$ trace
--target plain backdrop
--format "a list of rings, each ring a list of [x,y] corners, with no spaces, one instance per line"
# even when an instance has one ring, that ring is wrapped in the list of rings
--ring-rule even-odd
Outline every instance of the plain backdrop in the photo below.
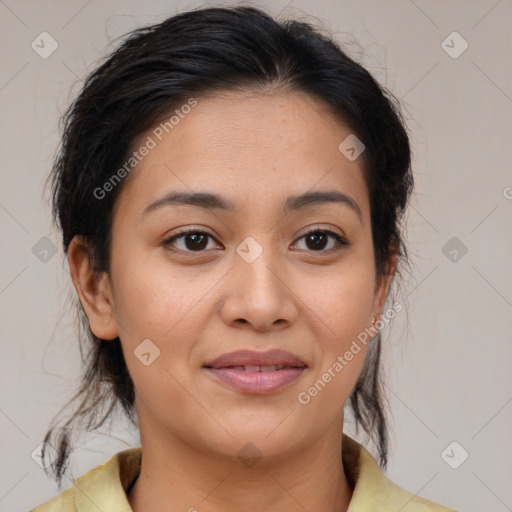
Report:
[[[347,50],[402,101],[413,148],[416,186],[407,221],[407,239],[412,266],[405,276],[400,297],[407,308],[384,330],[386,382],[392,432],[388,477],[408,490],[461,511],[512,511],[512,340],[512,276],[510,265],[512,250],[512,59],[512,1],[339,0],[291,1],[273,0],[252,3],[284,17],[304,17],[331,30]],[[1,234],[0,286],[1,328],[1,365],[0,426],[1,432],[0,507],[1,511],[29,510],[73,484],[66,479],[59,490],[31,455],[38,448],[53,416],[73,394],[81,371],[73,317],[68,299],[70,283],[59,234],[52,228],[43,188],[59,138],[58,120],[87,74],[112,47],[116,38],[134,28],[159,21],[175,12],[206,5],[202,2],[85,0],[53,1],[0,0],[2,55],[0,70],[1,150],[0,222]],[[77,478],[118,451],[140,443],[136,433],[121,416],[112,427],[81,438],[72,457],[73,476]],[[32,47],[44,36],[45,48]],[[224,1],[209,5],[233,5]]]

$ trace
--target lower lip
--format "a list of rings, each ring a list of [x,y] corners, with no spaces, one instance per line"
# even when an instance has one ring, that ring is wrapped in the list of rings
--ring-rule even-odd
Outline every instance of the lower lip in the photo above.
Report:
[[[279,370],[264,372],[248,372],[231,368],[206,368],[213,376],[237,390],[243,392],[257,394],[261,394],[270,393],[282,389],[298,379],[306,368],[286,368]]]

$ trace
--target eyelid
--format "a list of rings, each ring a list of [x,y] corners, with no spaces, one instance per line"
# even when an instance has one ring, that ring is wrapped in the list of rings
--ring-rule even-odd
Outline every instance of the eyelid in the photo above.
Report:
[[[191,225],[193,226],[182,227],[176,228],[176,232],[166,238],[168,239],[176,237],[182,234],[199,233],[203,233],[215,238],[215,236],[206,228],[202,226],[195,226]]]
[[[301,238],[311,233],[319,232],[323,232],[335,235],[346,240],[346,236],[342,233],[338,233],[333,226],[312,225],[308,227],[300,234],[298,238]]]

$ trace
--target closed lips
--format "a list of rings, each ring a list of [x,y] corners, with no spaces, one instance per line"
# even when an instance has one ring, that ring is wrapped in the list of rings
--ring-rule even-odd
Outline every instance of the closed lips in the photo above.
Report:
[[[275,349],[262,352],[247,350],[242,350],[224,354],[207,363],[204,367],[208,374],[224,385],[240,393],[249,394],[257,394],[274,393],[284,389],[296,382],[308,367],[298,356],[286,351]]]
[[[211,361],[206,363],[203,367],[215,369],[227,368],[249,372],[266,372],[292,368],[306,368],[307,364],[297,356],[289,352],[281,350],[270,350],[265,352],[261,352],[246,350],[242,350],[224,354]]]
[[[252,372],[268,372],[272,371],[281,370],[285,368],[293,368],[290,366],[280,364],[278,365],[268,365],[264,366],[256,365],[246,365],[228,366],[223,368],[228,368],[241,371]]]

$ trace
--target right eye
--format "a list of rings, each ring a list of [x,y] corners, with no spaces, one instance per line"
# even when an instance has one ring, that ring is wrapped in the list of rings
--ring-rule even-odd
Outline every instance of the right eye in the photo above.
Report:
[[[184,252],[203,252],[208,246],[208,239],[216,240],[209,233],[196,229],[184,229],[175,234],[163,241],[162,244],[167,247],[171,245],[171,250],[176,250],[176,242],[180,242],[181,247],[177,247],[177,250]]]

